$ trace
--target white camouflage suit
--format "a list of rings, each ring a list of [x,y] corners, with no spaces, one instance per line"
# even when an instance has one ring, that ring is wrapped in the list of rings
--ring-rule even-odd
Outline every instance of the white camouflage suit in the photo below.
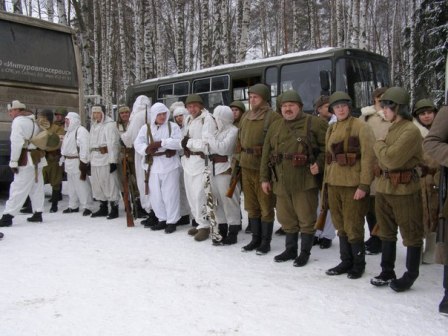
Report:
[[[198,224],[197,230],[202,229],[210,228],[210,222],[204,218],[203,210],[205,203],[205,194],[203,186],[203,177],[205,166],[205,160],[199,155],[190,155],[188,158],[185,154],[181,159],[184,172],[184,178],[187,197],[193,217]],[[207,110],[203,109],[200,115],[193,119],[189,114],[184,120],[183,135],[190,138],[187,143],[187,148],[194,152],[200,152],[205,153],[207,141],[204,141],[204,136],[215,134],[217,128],[215,120]]]
[[[69,125],[65,127],[66,133],[63,140],[61,150],[61,159],[60,163],[64,162],[64,169],[67,175],[68,190],[69,202],[68,207],[71,209],[77,209],[81,204],[81,209],[91,209],[93,203],[91,186],[88,176],[85,181],[80,179],[81,173],[79,166],[81,161],[86,164],[89,163],[89,132],[81,124],[80,116],[74,112],[69,112],[66,117],[69,121]]]
[[[89,146],[90,150],[91,176],[90,180],[92,187],[93,196],[96,200],[114,202],[118,201],[120,197],[120,187],[117,170],[110,174],[110,164],[117,164],[119,156],[119,133],[116,127],[116,123],[102,112],[103,116],[101,122],[93,121],[90,132],[90,139]],[[102,154],[99,150],[100,147],[107,147],[108,153]]]
[[[149,193],[151,205],[156,216],[160,222],[166,221],[167,224],[175,224],[180,218],[180,203],[179,188],[180,160],[177,152],[173,156],[169,157],[165,155],[153,155],[153,162],[150,168],[149,181]],[[156,154],[170,150],[179,150],[182,135],[179,126],[175,123],[168,121],[169,117],[169,110],[163,103],[155,103],[151,108],[148,118],[153,141],[161,141],[161,147],[157,150]],[[148,135],[148,124],[145,124],[140,130],[134,144],[135,151],[139,153],[143,158],[141,163],[146,171],[149,165],[145,162],[146,150],[151,141]],[[155,124],[156,116],[161,113],[166,113],[165,123],[161,125]]]
[[[150,106],[150,99],[143,95],[137,97],[136,101],[134,102],[127,129],[120,137],[127,148],[132,148],[140,130],[145,123],[145,121],[147,110]],[[140,197],[140,201],[143,208],[148,212],[151,210],[150,198],[149,195],[145,195],[144,176],[145,172],[142,165],[140,164],[144,158],[142,155],[135,150],[134,152],[135,176]]]
[[[214,198],[217,202],[216,216],[219,224],[237,225],[241,225],[240,200],[240,188],[239,183],[236,187],[232,198],[225,197],[231,180],[231,161],[235,149],[238,133],[238,128],[233,125],[234,118],[232,110],[226,106],[217,106],[214,110],[213,114],[217,127],[215,134],[209,134],[205,133],[203,140],[209,144],[209,150],[211,155],[216,154],[222,156],[227,156],[227,161],[214,163],[210,160],[210,164],[214,166],[212,169],[211,184],[212,193]]]
[[[18,214],[28,195],[31,200],[33,212],[43,212],[44,204],[44,189],[42,169],[48,164],[44,156],[41,158],[40,162],[37,166],[37,171],[33,164],[30,152],[27,152],[27,165],[18,167],[18,163],[22,148],[30,150],[38,148],[29,142],[33,136],[37,135],[41,130],[37,124],[34,115],[19,115],[12,121],[10,138],[11,144],[11,152],[9,166],[18,169],[18,173],[14,175],[14,179],[10,186],[9,197],[5,205],[4,214],[8,214],[14,216]]]

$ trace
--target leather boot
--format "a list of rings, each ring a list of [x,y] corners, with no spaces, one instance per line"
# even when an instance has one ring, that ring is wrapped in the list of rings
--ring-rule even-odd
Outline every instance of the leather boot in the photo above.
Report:
[[[181,218],[177,221],[176,225],[186,225],[190,224],[190,216],[188,215],[183,215],[185,216],[181,216]]]
[[[448,265],[444,265],[444,272],[443,285],[445,290],[445,294],[442,300],[439,305],[439,313],[446,315],[448,315]]]
[[[221,237],[222,237],[220,241],[218,241],[214,239],[212,239],[212,244],[215,246],[219,246],[223,245],[223,240],[227,237],[228,231],[228,224],[226,223],[220,223],[222,224],[218,224],[218,230]]]
[[[326,271],[326,274],[331,276],[343,274],[348,272],[348,270],[352,268],[353,264],[353,258],[350,244],[348,241],[348,237],[346,236],[339,236],[339,240],[340,256],[341,262],[336,266]]]
[[[108,205],[107,201],[100,201],[100,207],[98,211],[94,212],[91,216],[92,218],[99,217],[106,217],[108,214]]]
[[[151,230],[155,231],[164,230],[166,229],[167,225],[166,221],[159,221],[157,224],[151,227]]]
[[[297,232],[295,233],[286,233],[285,236],[285,251],[278,255],[274,257],[274,261],[277,262],[284,262],[289,260],[293,260],[297,257],[298,245],[298,234]]]
[[[146,211],[142,208],[140,198],[136,198],[135,202],[136,206],[136,210],[137,218],[145,218],[147,215]]]
[[[107,217],[107,219],[114,219],[119,217],[118,210],[118,205],[116,201],[112,201],[108,203],[110,203],[110,207],[111,209]]]
[[[257,255],[262,255],[266,254],[270,251],[271,247],[270,248],[270,243],[272,239],[273,229],[273,222],[265,222],[261,221],[261,243],[256,252]]]
[[[347,277],[350,279],[356,279],[360,278],[363,274],[365,270],[365,264],[366,266],[365,257],[365,246],[364,241],[360,242],[351,244],[351,247],[353,259],[353,265],[351,269],[347,271]]]
[[[248,219],[252,234],[252,239],[250,243],[242,248],[242,252],[245,252],[252,251],[260,246],[261,242],[261,219],[259,218],[250,218]]]
[[[407,270],[401,278],[392,280],[390,283],[390,287],[397,292],[401,292],[410,289],[413,284],[418,277],[419,273],[420,260],[421,252],[421,247],[407,247],[406,266]]]
[[[32,208],[30,197],[28,196],[20,211],[20,213],[27,214],[31,214],[33,213]]]
[[[240,230],[240,225],[229,225],[228,230],[227,238],[223,239],[223,244],[226,245],[230,245],[235,244],[237,243],[237,239],[238,233]]]
[[[58,211],[59,193],[59,191],[53,189],[52,191],[51,204],[50,213],[54,213]]]
[[[27,218],[27,221],[30,222],[41,222],[43,221],[42,216],[42,212],[35,212],[31,217]]]
[[[159,222],[158,219],[155,214],[153,210],[152,209],[148,215],[148,216],[145,220],[141,221],[141,224],[144,225],[145,228],[149,228],[155,225]]]
[[[392,280],[396,279],[396,275],[394,271],[396,256],[396,241],[382,241],[382,247],[381,266],[382,270],[380,274],[370,280],[371,284],[375,286],[384,286],[389,284]]]
[[[294,261],[293,266],[298,267],[302,267],[306,265],[308,261],[310,256],[310,252],[313,245],[314,239],[314,234],[308,234],[302,233],[301,236],[301,250],[300,254]]]
[[[0,227],[8,227],[12,225],[12,219],[15,217],[9,214],[3,214],[2,218],[0,220]]]

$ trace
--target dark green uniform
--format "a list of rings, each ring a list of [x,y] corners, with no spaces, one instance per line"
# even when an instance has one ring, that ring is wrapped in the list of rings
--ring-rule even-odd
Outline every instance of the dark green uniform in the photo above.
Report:
[[[285,232],[290,233],[300,232],[310,234],[315,232],[314,226],[316,221],[318,201],[318,184],[317,177],[312,175],[309,168],[310,164],[316,162],[322,172],[324,167],[325,147],[325,135],[328,126],[326,122],[319,118],[302,113],[297,119],[291,121],[280,119],[273,122],[267,134],[264,145],[260,171],[261,182],[268,182],[273,181],[273,191],[277,198],[276,206],[277,212],[277,217]],[[269,162],[273,168],[272,172],[268,166]]]

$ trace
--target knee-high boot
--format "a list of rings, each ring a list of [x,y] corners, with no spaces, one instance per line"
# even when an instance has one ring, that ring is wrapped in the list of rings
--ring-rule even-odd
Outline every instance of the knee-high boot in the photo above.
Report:
[[[382,270],[380,274],[370,280],[371,284],[375,286],[384,286],[389,284],[392,280],[396,279],[396,275],[394,270],[395,266],[396,252],[396,241],[382,241],[382,247],[381,266]]]
[[[444,265],[443,285],[445,290],[445,293],[443,298],[439,305],[439,311],[441,314],[448,315],[448,265]]]
[[[284,262],[289,260],[293,260],[297,257],[298,251],[298,234],[297,232],[295,233],[286,233],[285,236],[285,251],[278,255],[274,257],[274,261],[279,262]]]
[[[407,270],[400,279],[396,279],[391,281],[390,286],[394,291],[399,292],[405,291],[411,288],[411,287],[417,278],[419,274],[420,259],[421,253],[421,247],[407,247],[406,266]]]
[[[331,276],[336,275],[338,275],[346,273],[352,268],[353,264],[353,259],[351,247],[350,243],[348,241],[348,237],[346,236],[339,236],[340,250],[340,256],[341,262],[336,266],[326,271],[326,274]]]
[[[351,279],[357,279],[361,277],[365,270],[365,264],[366,266],[365,257],[365,246],[363,241],[359,242],[350,244],[351,246],[352,253],[353,259],[353,265],[351,269],[347,271],[347,277]]]
[[[261,221],[261,243],[256,252],[257,255],[262,255],[267,254],[270,250],[270,243],[272,239],[273,227],[273,222],[265,222]]]
[[[261,242],[261,219],[259,218],[249,218],[249,224],[251,228],[252,235],[252,239],[250,243],[242,248],[242,251],[245,252],[252,251],[260,246]]]
[[[306,265],[308,261],[310,256],[310,252],[313,245],[314,239],[314,234],[306,234],[302,233],[301,236],[301,250],[300,254],[295,260],[293,264],[293,266],[297,267],[301,267]]]

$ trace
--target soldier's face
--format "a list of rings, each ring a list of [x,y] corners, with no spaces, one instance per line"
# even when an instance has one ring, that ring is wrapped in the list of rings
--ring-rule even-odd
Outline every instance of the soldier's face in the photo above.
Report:
[[[92,119],[97,122],[101,122],[103,117],[103,116],[102,112],[93,112],[92,115]]]
[[[130,112],[128,111],[123,111],[125,112],[120,112],[119,115],[120,115],[120,119],[124,122],[128,122],[130,118]]]
[[[193,102],[186,105],[186,107],[188,111],[193,118],[195,118],[201,114],[202,106],[203,105],[197,102]]]
[[[56,114],[54,115],[54,119],[57,123],[61,123],[64,122],[65,116],[64,116],[60,114]]]
[[[330,119],[332,115],[329,111],[329,103],[327,103],[318,108],[318,112],[319,116],[323,118]]]
[[[346,103],[341,102],[334,105],[333,106],[333,111],[338,121],[342,121],[348,118],[350,111],[348,104]]]
[[[435,117],[435,115],[434,111],[429,110],[418,114],[419,121],[425,126],[427,127],[431,126]]]
[[[233,111],[234,120],[239,120],[239,119],[241,116],[242,112],[239,108],[235,107],[231,107],[232,113]]]
[[[69,127],[70,123],[70,119],[66,118],[65,119],[65,127]]]
[[[254,93],[250,93],[249,96],[249,102],[252,108],[258,108],[263,102],[263,98],[259,95]]]
[[[184,119],[183,115],[179,115],[175,117],[174,118],[174,119],[178,125],[182,127],[183,123],[183,119]]]
[[[165,122],[167,117],[167,113],[165,112],[163,113],[161,113],[157,114],[155,121],[156,124],[159,125],[163,125]]]
[[[396,120],[397,115],[395,111],[395,106],[383,105],[383,110],[385,118],[387,121],[392,122]]]
[[[297,118],[301,111],[301,107],[298,103],[292,102],[284,102],[286,103],[282,103],[281,108],[282,116],[283,116],[285,120],[293,120]]]
[[[20,109],[10,109],[8,112],[10,117],[13,119],[19,115],[20,113]]]

